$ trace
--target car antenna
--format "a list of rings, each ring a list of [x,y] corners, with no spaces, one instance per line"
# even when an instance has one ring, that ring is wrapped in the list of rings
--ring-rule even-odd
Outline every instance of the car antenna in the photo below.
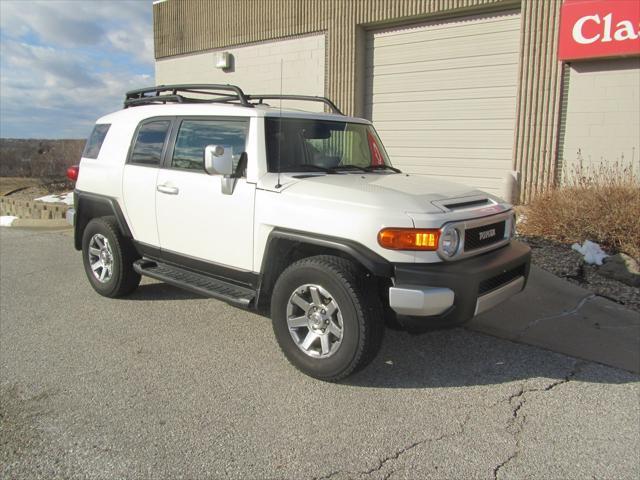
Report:
[[[281,156],[282,134],[282,99],[280,99],[279,112],[279,116],[278,149],[278,155],[277,172],[278,174],[277,179],[277,183],[274,187],[278,189],[282,187],[280,182],[281,164]],[[280,95],[283,96],[283,60],[281,57],[280,74]]]

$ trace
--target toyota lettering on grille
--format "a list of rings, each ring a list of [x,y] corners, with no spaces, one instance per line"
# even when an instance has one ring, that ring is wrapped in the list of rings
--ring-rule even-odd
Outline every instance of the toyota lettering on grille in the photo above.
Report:
[[[480,240],[484,240],[495,236],[496,235],[496,231],[495,228],[492,229],[480,232],[479,233],[479,238]]]

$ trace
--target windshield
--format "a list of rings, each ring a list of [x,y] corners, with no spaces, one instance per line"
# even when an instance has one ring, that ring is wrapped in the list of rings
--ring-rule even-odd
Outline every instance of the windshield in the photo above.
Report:
[[[392,166],[376,132],[370,125],[335,121],[270,117],[265,119],[268,168],[269,172],[277,172],[278,168],[283,172],[308,171],[331,171],[335,169],[384,169]]]

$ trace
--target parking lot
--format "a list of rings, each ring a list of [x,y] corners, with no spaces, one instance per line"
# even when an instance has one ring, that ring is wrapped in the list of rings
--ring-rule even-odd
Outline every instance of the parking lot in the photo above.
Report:
[[[323,383],[304,376],[288,364],[279,350],[268,319],[146,279],[134,295],[121,301],[103,298],[94,293],[86,280],[79,253],[72,248],[71,231],[52,232],[3,228],[0,232],[1,319],[0,334],[0,478],[67,477],[112,478],[371,478],[375,479],[424,478],[638,478],[640,474],[640,390],[636,374],[460,328],[417,336],[388,330],[379,356],[367,369],[339,384]]]

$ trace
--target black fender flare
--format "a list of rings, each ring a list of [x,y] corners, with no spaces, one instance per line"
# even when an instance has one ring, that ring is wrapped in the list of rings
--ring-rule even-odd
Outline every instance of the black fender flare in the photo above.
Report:
[[[108,196],[81,191],[76,189],[74,192],[74,206],[75,210],[74,231],[74,245],[77,251],[82,249],[82,236],[85,228],[89,221],[93,218],[104,216],[115,216],[121,234],[128,238],[133,238],[123,213],[116,199]]]
[[[381,256],[360,243],[349,239],[287,229],[276,227],[271,232],[266,242],[262,260],[256,307],[260,311],[268,311],[271,292],[279,276],[290,263],[291,259],[289,253],[302,247],[312,253],[314,249],[318,248],[318,254],[326,254],[332,252],[338,252],[356,261],[374,276],[388,278],[393,276],[393,265]]]
[[[276,227],[271,232],[266,243],[265,250],[262,261],[261,273],[264,275],[268,266],[269,258],[273,252],[277,252],[277,244],[282,241],[286,241],[303,244],[308,244],[328,249],[337,250],[346,254],[357,261],[374,275],[384,277],[389,277],[393,276],[393,265],[377,253],[371,250],[365,246],[353,240],[307,232],[285,229]]]

